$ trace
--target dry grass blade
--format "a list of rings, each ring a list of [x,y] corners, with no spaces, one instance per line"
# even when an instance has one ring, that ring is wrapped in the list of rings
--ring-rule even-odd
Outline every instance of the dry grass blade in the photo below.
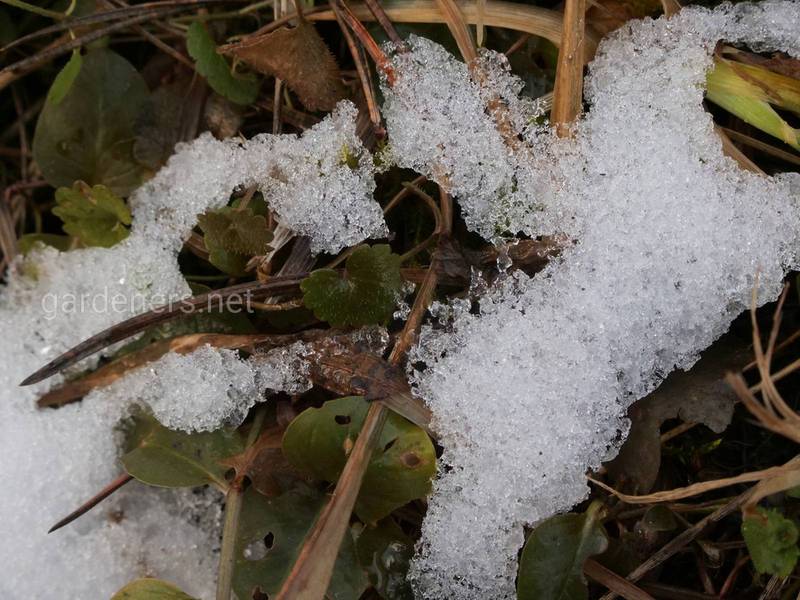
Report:
[[[285,27],[268,33],[248,37],[238,42],[219,47],[220,53],[232,56],[243,61],[259,72],[271,75],[283,81],[298,97],[305,108],[312,111],[328,111],[333,109],[338,101],[345,97],[345,90],[337,64],[329,49],[312,24],[301,17],[293,28]]]
[[[206,344],[219,348],[238,349],[247,348],[277,337],[270,334],[236,335],[201,333],[181,336],[153,343],[139,351],[128,354],[75,381],[69,382],[46,393],[38,399],[37,406],[41,408],[61,406],[79,400],[94,389],[107,386],[131,371],[159,358],[169,352],[187,354]]]
[[[517,3],[487,0],[483,9],[482,21],[485,26],[498,27],[526,33],[547,39],[557,46],[561,45],[563,19],[559,12],[537,7]],[[399,0],[384,7],[386,13],[393,22],[404,23],[445,23],[445,18],[434,0]],[[585,35],[585,44],[584,61],[592,60],[599,38],[595,33],[587,31]],[[472,2],[459,7],[467,23],[475,25],[481,18],[478,9]],[[367,5],[359,4],[351,7],[352,15],[363,21],[375,20]],[[332,10],[313,13],[305,12],[309,20],[336,20]]]
[[[766,173],[751,160],[737,147],[726,133],[724,129],[715,124],[715,130],[722,142],[722,148],[724,153],[738,163],[740,167],[746,170],[763,175]]]
[[[450,31],[457,44],[465,62],[470,63],[477,58],[477,54],[475,42],[462,12],[454,0],[436,0],[436,3],[439,8]],[[483,15],[479,14],[479,18],[482,22]]]
[[[75,510],[52,526],[47,533],[51,533],[63,527],[72,522],[90,510],[134,478],[130,475],[126,473],[116,479],[90,499]]]
[[[553,94],[553,106],[551,110],[551,124],[555,126],[557,134],[562,137],[569,136],[571,129],[571,125],[581,113],[582,109],[583,75],[583,57],[585,53],[585,22],[586,0],[566,0],[564,11],[562,42],[559,52],[555,83]]]
[[[179,316],[194,312],[198,312],[224,306],[229,307],[240,307],[247,302],[279,294],[284,294],[296,291],[307,273],[283,277],[275,277],[266,282],[249,282],[216,290],[162,306],[131,318],[109,328],[82,342],[56,358],[25,379],[20,385],[30,385],[41,381],[91,355],[115,343],[123,340],[149,327],[167,322]]]
[[[363,0],[377,21],[384,30],[390,40],[399,48],[405,48],[405,44],[378,0]]]
[[[629,581],[636,582],[649,572],[660,565],[685,547],[701,534],[715,524],[736,511],[747,501],[751,492],[749,490],[735,498],[698,522],[682,532],[661,548],[634,570],[625,578]],[[614,591],[604,595],[600,600],[613,600],[618,596]]]
[[[788,162],[794,165],[800,165],[800,155],[795,154],[781,149],[775,146],[734,130],[726,128],[720,128],[730,139],[770,155],[781,160]]]
[[[364,474],[388,413],[379,401],[371,405],[361,430],[338,481],[332,497],[306,539],[294,565],[275,600],[319,600],[325,597],[339,548],[349,525],[350,516],[361,486]]]
[[[602,565],[593,559],[588,559],[584,564],[584,573],[590,578],[601,584],[610,590],[617,593],[626,600],[654,600],[653,597],[642,590],[638,587]]]
[[[742,483],[759,482],[781,477],[798,470],[798,464],[794,459],[786,464],[761,470],[744,473],[737,476],[702,482],[679,488],[643,495],[630,495],[619,492],[610,486],[591,477],[587,478],[592,482],[615,496],[624,502],[630,504],[646,504],[679,500],[698,495],[710,491]]]

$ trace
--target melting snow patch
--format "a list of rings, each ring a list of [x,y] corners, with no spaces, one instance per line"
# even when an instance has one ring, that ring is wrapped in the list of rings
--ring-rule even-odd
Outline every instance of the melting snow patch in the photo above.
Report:
[[[786,269],[796,267],[800,228],[800,177],[791,174],[768,178],[743,171],[723,154],[710,117],[702,107],[705,76],[716,41],[746,42],[759,48],[783,49],[797,56],[800,48],[800,2],[769,2],[723,6],[715,11],[686,7],[676,18],[634,22],[603,43],[593,64],[587,90],[592,111],[578,124],[575,140],[557,140],[534,129],[522,132],[539,165],[549,162],[550,191],[536,197],[555,207],[552,233],[567,230],[577,241],[535,278],[515,274],[480,299],[480,315],[458,310],[446,329],[425,329],[414,358],[428,367],[412,376],[419,393],[432,408],[447,467],[436,481],[412,574],[417,591],[426,598],[512,598],[517,553],[523,541],[523,527],[577,504],[588,492],[584,474],[616,451],[615,442],[626,429],[625,409],[652,389],[674,368],[688,368],[749,304],[756,271],[761,270],[760,300],[775,299]],[[436,164],[446,169],[437,176],[453,180],[465,212],[477,216],[489,206],[460,179],[482,190],[481,178],[508,177],[496,135],[484,146],[475,142],[490,125],[469,133],[483,113],[472,91],[463,110],[436,104],[453,100],[444,88],[419,99],[425,122],[435,124],[423,133],[391,131],[395,152],[408,152],[407,163],[430,173]],[[400,82],[407,64],[417,60],[442,74],[426,73],[429,85],[464,85],[464,69],[443,58],[430,42],[411,44],[424,58],[400,57]],[[454,147],[438,148],[439,125],[453,119]],[[457,168],[471,151],[479,162],[463,175]],[[484,173],[483,147],[501,163]],[[528,215],[508,228],[526,230]],[[557,208],[569,204],[573,209],[567,214]]]

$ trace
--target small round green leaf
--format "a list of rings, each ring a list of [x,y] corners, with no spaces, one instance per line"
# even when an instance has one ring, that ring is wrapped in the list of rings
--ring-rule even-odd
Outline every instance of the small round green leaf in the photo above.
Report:
[[[518,600],[586,600],[588,596],[587,584],[583,572],[583,563],[591,556],[602,553],[607,547],[608,541],[602,526],[597,519],[598,505],[594,504],[583,514],[570,513],[553,517],[539,524],[527,540],[520,559],[517,587]]]
[[[331,269],[321,269],[313,272],[301,285],[304,303],[319,318],[335,326],[360,326],[385,323],[391,318],[403,286],[403,280],[400,272],[401,256],[392,253],[388,245],[362,246],[356,248],[346,261],[346,267],[343,276]]]
[[[359,517],[366,522],[375,522],[412,500],[427,496],[430,491],[431,480],[437,470],[434,446],[426,432],[393,412],[387,419],[365,475],[355,509]],[[285,455],[292,465],[315,478],[332,482],[337,480],[347,460],[347,453],[354,443],[363,424],[369,405],[362,397],[345,397],[326,402],[321,408],[309,408],[294,419],[284,434],[283,447]]]
[[[111,600],[195,600],[194,598],[186,594],[174,585],[157,579],[149,578],[142,578],[134,581],[126,585],[112,596]]]
[[[33,141],[33,155],[47,182],[54,187],[71,186],[78,179],[91,185],[102,184],[118,195],[126,196],[142,182],[143,169],[133,157],[134,123],[148,95],[147,85],[134,67],[118,54],[106,49],[95,49],[86,54],[79,69],[72,63],[68,72],[54,81],[55,90],[49,94],[38,120]],[[71,85],[65,86],[71,77]],[[73,78],[72,69],[77,71]]]

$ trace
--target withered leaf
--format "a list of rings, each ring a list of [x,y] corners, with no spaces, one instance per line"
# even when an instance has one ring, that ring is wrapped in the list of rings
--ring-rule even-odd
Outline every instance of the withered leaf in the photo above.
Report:
[[[605,465],[610,475],[619,482],[628,480],[636,493],[648,493],[655,483],[660,468],[661,454],[660,427],[664,421],[678,417],[687,422],[702,423],[718,434],[725,430],[731,420],[736,397],[724,379],[726,373],[731,370],[738,370],[751,358],[752,352],[747,345],[729,335],[722,338],[706,351],[696,365],[689,372],[679,371],[672,373],[656,391],[633,404],[629,412],[631,431],[617,457]]]
[[[275,426],[263,431],[255,442],[242,453],[223,460],[221,463],[234,469],[237,478],[249,477],[253,489],[266,496],[271,497],[280,495],[283,491],[281,481],[286,475],[293,480],[300,478],[300,474],[291,466],[283,454],[282,443],[285,427]]]
[[[233,56],[243,61],[259,72],[274,76],[284,81],[297,96],[306,109],[326,111],[332,110],[338,101],[345,97],[345,89],[342,83],[338,66],[332,54],[312,24],[301,18],[295,26],[281,28],[263,35],[252,36],[239,42],[220,47],[219,52]]]

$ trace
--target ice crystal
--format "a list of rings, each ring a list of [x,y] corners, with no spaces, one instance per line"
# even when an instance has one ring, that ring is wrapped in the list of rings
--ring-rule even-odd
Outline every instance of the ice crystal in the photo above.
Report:
[[[30,372],[82,340],[141,311],[190,294],[177,265],[177,255],[195,223],[197,214],[226,204],[234,188],[255,183],[262,190],[284,226],[312,236],[315,250],[333,251],[386,231],[380,209],[373,199],[372,161],[355,136],[355,108],[345,102],[327,119],[301,136],[260,136],[250,141],[218,141],[206,134],[179,148],[166,167],[130,197],[133,219],[131,236],[110,249],[88,248],[61,253],[51,248],[39,249],[14,264],[0,296],[0,325],[4,338],[0,348],[0,451],[4,480],[13,483],[0,490],[2,513],[0,556],[0,598],[106,598],[133,577],[148,575],[170,579],[196,597],[213,588],[214,558],[218,529],[198,526],[195,512],[207,514],[215,508],[188,510],[197,504],[192,493],[172,495],[186,506],[163,506],[164,493],[146,492],[132,484],[73,525],[47,538],[47,528],[120,474],[114,425],[126,414],[133,397],[110,399],[100,392],[56,411],[36,411],[35,397],[60,381],[60,377],[26,389],[17,385]],[[139,390],[166,422],[191,428],[210,427],[213,421],[240,418],[246,404],[257,399],[249,395],[249,376],[263,389],[270,380],[289,387],[289,378],[255,368],[250,375],[222,352],[218,360],[207,354],[207,365],[220,367],[219,377],[244,377],[248,384],[228,384],[193,364],[201,394],[195,404],[169,405],[170,396],[155,398],[154,391],[180,383],[180,375],[163,368]],[[237,402],[211,409],[210,395],[231,390]],[[190,358],[170,356],[163,360],[182,369]],[[199,416],[204,405],[212,410],[203,423]]]
[[[125,376],[107,388],[97,390],[93,395],[102,396],[103,402],[119,404],[134,401],[150,409],[155,417],[167,428],[189,432],[213,431],[223,426],[239,426],[252,406],[263,399],[265,391],[285,391],[296,394],[310,387],[304,376],[308,367],[300,356],[303,346],[273,350],[259,358],[258,362],[242,360],[236,351],[216,348],[206,345],[188,354],[178,354],[171,352],[159,359]]]
[[[419,393],[431,405],[446,467],[435,484],[411,578],[425,598],[513,598],[516,557],[523,540],[523,527],[574,505],[588,494],[584,473],[612,454],[626,429],[625,409],[652,389],[674,368],[688,368],[749,304],[756,271],[760,271],[759,300],[775,299],[786,269],[796,267],[800,235],[800,178],[793,173],[770,178],[743,171],[723,153],[711,119],[702,106],[705,75],[717,40],[785,50],[797,56],[800,48],[800,3],[769,1],[758,4],[725,5],[717,9],[685,8],[675,18],[633,22],[601,44],[586,90],[592,109],[578,125],[575,140],[558,140],[533,128],[522,134],[533,155],[547,157],[550,191],[530,199],[533,204],[544,198],[562,219],[544,224],[570,232],[577,240],[534,279],[515,273],[479,299],[479,315],[462,304],[452,309],[446,328],[424,330],[415,359],[427,367],[412,377]],[[480,160],[483,147],[463,133],[485,114],[472,96],[463,101],[453,87],[452,63],[431,58],[440,54],[430,43],[412,42],[416,53],[425,48],[427,69],[445,71],[441,77],[429,71],[424,82],[435,87],[419,99],[426,129],[406,132],[394,151],[411,153],[409,165],[442,165],[454,182],[461,178],[458,163]],[[460,139],[440,138],[439,125],[455,118]],[[491,174],[472,172],[464,174],[480,193]],[[460,198],[465,211],[476,216],[476,194]],[[445,116],[436,115],[436,102],[452,102],[459,108],[440,107]],[[401,83],[405,62],[418,59],[398,57]],[[497,152],[500,142],[491,136],[486,146]],[[438,144],[453,141],[455,145],[442,150]],[[528,223],[528,215],[510,227]]]

